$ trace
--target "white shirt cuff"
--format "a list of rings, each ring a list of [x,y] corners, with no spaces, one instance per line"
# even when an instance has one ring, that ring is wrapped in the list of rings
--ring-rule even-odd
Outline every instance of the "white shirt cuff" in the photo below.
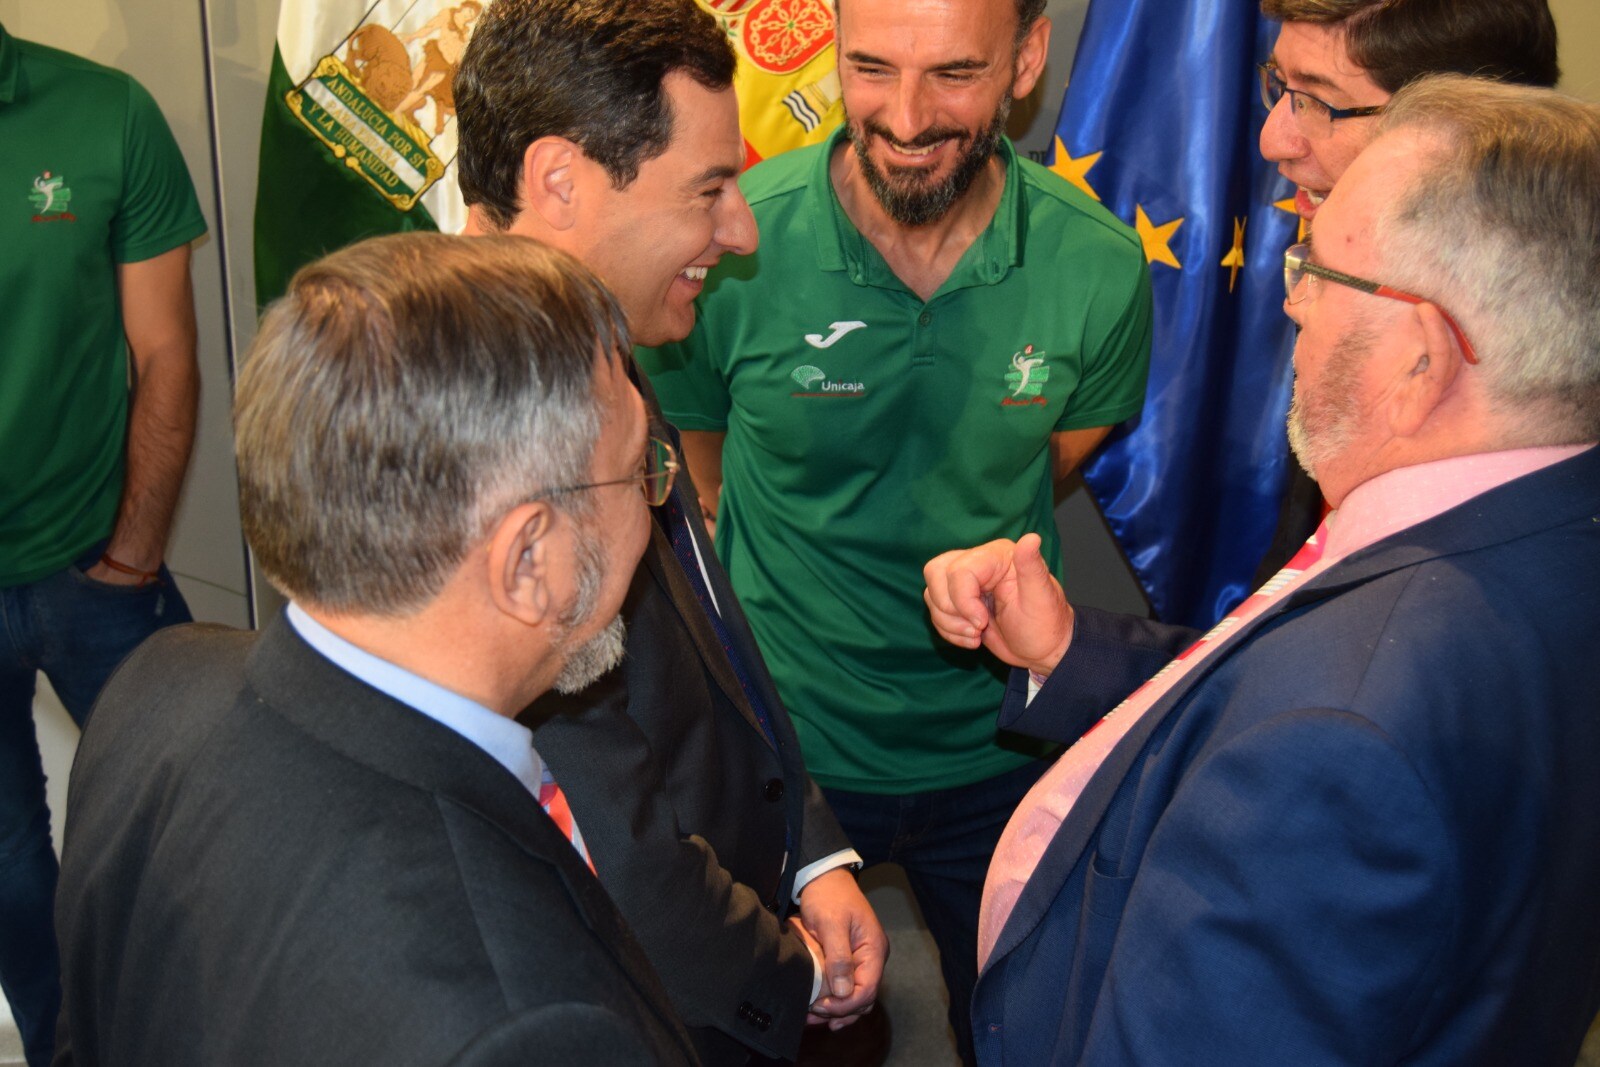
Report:
[[[859,870],[862,864],[861,856],[852,849],[843,849],[808,865],[796,873],[793,895],[794,902],[798,904],[801,891],[812,881],[821,875],[838,868],[848,866]],[[814,1004],[822,994],[823,980],[822,959],[807,945],[812,955],[814,967],[814,979],[809,1004]]]
[[[810,883],[821,875],[840,867],[849,866],[858,871],[864,862],[854,849],[848,848],[836,852],[807,865],[798,871],[795,878],[793,892],[793,902],[799,904],[802,890]]]

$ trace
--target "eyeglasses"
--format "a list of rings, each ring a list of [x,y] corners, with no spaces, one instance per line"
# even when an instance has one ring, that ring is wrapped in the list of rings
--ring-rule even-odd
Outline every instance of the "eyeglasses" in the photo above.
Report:
[[[680,465],[673,447],[666,441],[651,437],[644,458],[644,471],[629,477],[546,490],[535,495],[534,499],[583,491],[602,487],[639,482],[647,504],[653,507],[659,506],[667,500]]]
[[[1310,245],[1298,242],[1285,252],[1284,281],[1288,304],[1301,303],[1311,286],[1307,279],[1321,279],[1374,295],[1418,305],[1429,302],[1439,311],[1461,347],[1464,359],[1470,364],[1477,364],[1479,360],[1472,345],[1455,319],[1444,309],[1426,298],[1371,281],[1314,264],[1309,262]]]
[[[1261,99],[1270,112],[1284,95],[1289,95],[1291,113],[1304,134],[1316,140],[1332,135],[1334,122],[1341,119],[1375,115],[1382,112],[1386,105],[1336,108],[1306,93],[1289,88],[1281,77],[1278,67],[1271,62],[1258,65]]]

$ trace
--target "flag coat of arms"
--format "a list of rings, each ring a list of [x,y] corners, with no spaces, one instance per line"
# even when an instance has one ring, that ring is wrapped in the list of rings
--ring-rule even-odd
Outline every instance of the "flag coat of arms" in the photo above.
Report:
[[[450,83],[484,3],[476,0],[284,0],[263,120],[255,225],[257,299],[263,305],[282,292],[294,270],[324,253],[369,236],[420,229],[459,230],[466,220],[451,169],[455,151],[455,115]]]
[[[1277,524],[1289,465],[1285,420],[1292,387],[1292,324],[1281,311],[1283,254],[1295,237],[1297,221],[1288,184],[1259,154],[1258,134],[1265,115],[1254,67],[1268,56],[1277,28],[1258,13],[1257,0],[1096,0],[1090,5],[1058,123],[1052,169],[1098,199],[1139,232],[1150,265],[1155,316],[1149,388],[1142,416],[1118,429],[1083,474],[1159,619],[1207,628],[1246,596]]]
[[[745,139],[746,167],[790,149],[821,142],[844,119],[841,92],[836,66],[835,27],[831,0],[697,0],[700,6],[712,14],[727,33],[737,55],[735,86],[739,101],[741,131]]]

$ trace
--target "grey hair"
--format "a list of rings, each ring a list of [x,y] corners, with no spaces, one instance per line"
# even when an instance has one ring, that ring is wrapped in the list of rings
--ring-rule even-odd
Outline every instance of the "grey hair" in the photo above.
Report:
[[[409,614],[435,597],[466,556],[506,511],[546,490],[586,481],[601,418],[592,385],[597,350],[612,359],[629,346],[624,316],[614,299],[576,259],[529,239],[413,233],[375,239],[341,250],[298,271],[283,298],[268,309],[238,381],[234,413],[244,531],[268,578],[287,595],[331,610],[391,616]],[[556,498],[569,513],[585,514],[584,493]]]
[[[1421,79],[1397,93],[1383,115],[1380,131],[1418,129],[1434,143],[1402,193],[1378,213],[1377,238],[1389,284],[1408,289],[1448,307],[1476,349],[1495,407],[1509,414],[1522,414],[1535,443],[1576,443],[1600,437],[1600,304],[1594,289],[1600,274],[1600,107],[1547,90],[1450,75]]]

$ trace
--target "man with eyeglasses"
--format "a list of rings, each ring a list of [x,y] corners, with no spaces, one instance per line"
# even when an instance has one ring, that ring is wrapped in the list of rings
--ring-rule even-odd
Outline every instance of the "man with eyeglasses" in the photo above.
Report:
[[[1282,23],[1271,57],[1260,69],[1263,99],[1270,111],[1260,137],[1260,150],[1296,188],[1296,209],[1307,223],[1358,153],[1374,135],[1376,117],[1396,91],[1417,78],[1433,74],[1456,73],[1542,87],[1554,86],[1559,77],[1556,29],[1546,0],[1261,0],[1262,14]]]
[[[1552,87],[1558,79],[1556,28],[1545,0],[1262,0],[1262,14],[1283,23],[1271,56],[1259,69],[1261,95],[1269,113],[1260,134],[1260,150],[1296,188],[1295,207],[1308,230],[1321,202],[1376,130],[1376,119],[1394,92],[1413,80],[1430,74],[1457,73],[1537,86]],[[1260,582],[1275,573],[1317,525],[1323,509],[1322,493],[1301,468],[1291,465],[1279,527],[1256,576]]]
[[[684,477],[674,491],[658,489],[649,544],[625,606],[629,650],[622,666],[576,694],[549,694],[523,716],[563,784],[603,884],[633,928],[708,1065],[744,1063],[752,1054],[793,1059],[808,1021],[841,1028],[872,1006],[887,951],[886,939],[850,868],[859,861],[806,768],[788,715],[706,533],[692,483]],[[690,0],[497,0],[478,23],[454,82],[459,138],[458,164],[471,234],[506,234],[553,245],[576,256],[617,294],[636,344],[678,341],[690,331],[707,271],[724,257],[742,257],[757,248],[756,225],[735,181],[745,158],[733,88],[734,52],[717,20]],[[673,436],[641,374],[637,379],[657,438]]]
[[[263,570],[291,605],[258,633],[208,625],[169,628],[143,644],[109,681],[76,755],[58,900],[64,995],[55,1064],[203,1067],[230,1064],[697,1064],[660,980],[584,861],[582,814],[575,823],[533,733],[515,717],[545,689],[580,690],[623,657],[621,606],[650,532],[640,482],[657,498],[671,485],[670,456],[649,443],[645,405],[625,374],[627,329],[613,297],[573,258],[532,241],[407,234],[361,243],[301,269],[266,315],[241,372],[234,407],[243,529]]]
[[[1318,209],[1313,241],[1286,256],[1286,310],[1299,326],[1290,441],[1336,509],[1285,570],[1206,634],[1067,604],[1032,535],[934,558],[925,570],[933,625],[958,647],[986,647],[1016,667],[1003,724],[1075,743],[1017,810],[999,845],[985,891],[973,1033],[985,1063],[1571,1065],[1600,1003],[1600,848],[1600,715],[1600,298],[1600,108],[1541,89],[1442,75],[1409,85],[1390,100],[1370,142]]]

